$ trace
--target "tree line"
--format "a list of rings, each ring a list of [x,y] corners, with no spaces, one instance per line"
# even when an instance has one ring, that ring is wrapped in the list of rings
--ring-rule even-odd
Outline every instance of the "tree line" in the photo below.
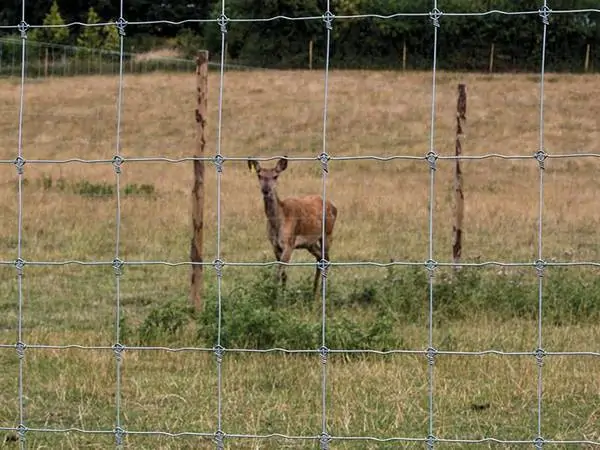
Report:
[[[477,71],[488,70],[492,64],[495,71],[538,71],[540,66],[544,19],[537,12],[543,3],[538,0],[438,0],[438,9],[444,13],[439,17],[437,60],[439,69]],[[432,0],[331,0],[331,25],[330,60],[333,68],[387,68],[430,69],[433,61],[434,35],[433,19],[428,15],[432,8]],[[265,18],[281,16],[314,18],[310,20],[231,21],[226,24],[227,61],[254,66],[277,68],[305,68],[309,63],[309,51],[313,68],[324,65],[326,44],[326,25],[322,19],[326,6],[326,0],[225,0],[225,15],[229,18]],[[595,51],[600,43],[599,14],[592,11],[583,11],[597,6],[595,0],[550,0],[546,44],[546,68],[552,71],[581,71],[586,64],[592,69],[600,64],[600,52]],[[154,23],[126,27],[126,50],[143,51],[167,43],[178,47],[189,57],[199,48],[207,48],[216,59],[221,51],[221,28],[215,21],[207,23],[190,22],[178,25]],[[113,21],[120,16],[118,2],[107,0],[56,0],[50,6],[48,0],[26,0],[25,20],[28,24]],[[128,22],[182,21],[192,19],[217,19],[221,13],[221,0],[126,0],[123,15]],[[118,47],[118,34],[114,25],[105,28],[72,26],[68,28],[34,29],[30,31],[31,38],[54,43],[110,48]],[[0,11],[0,25],[17,25],[21,19],[21,0],[4,0],[8,5]],[[390,15],[399,13],[424,14],[389,18],[340,18],[362,14]],[[535,12],[527,14],[499,14],[455,16],[450,13],[479,13],[491,10],[510,12]],[[580,10],[576,13],[564,13],[572,9]]]

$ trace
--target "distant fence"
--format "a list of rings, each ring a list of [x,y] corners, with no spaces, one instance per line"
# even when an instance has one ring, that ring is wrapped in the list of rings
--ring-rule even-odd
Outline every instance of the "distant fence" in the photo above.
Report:
[[[120,52],[107,50],[32,41],[28,41],[26,59],[26,76],[30,78],[59,77],[85,75],[119,75],[120,65]],[[195,60],[170,56],[166,56],[159,51],[154,54],[127,52],[123,52],[123,72],[128,73],[175,72],[194,72],[196,65]],[[0,77],[21,77],[22,51],[22,39],[2,38],[0,42]],[[241,70],[254,69],[252,67],[228,63],[227,68],[231,70]],[[208,65],[217,68],[220,64],[215,62]]]

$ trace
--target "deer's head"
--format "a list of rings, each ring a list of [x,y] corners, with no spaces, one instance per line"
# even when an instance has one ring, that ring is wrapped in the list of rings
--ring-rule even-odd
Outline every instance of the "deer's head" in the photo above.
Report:
[[[262,168],[257,160],[249,159],[248,162],[248,166],[250,170],[255,172],[257,175],[263,195],[268,195],[275,188],[279,174],[287,168],[288,161],[285,156],[279,160],[274,168]]]

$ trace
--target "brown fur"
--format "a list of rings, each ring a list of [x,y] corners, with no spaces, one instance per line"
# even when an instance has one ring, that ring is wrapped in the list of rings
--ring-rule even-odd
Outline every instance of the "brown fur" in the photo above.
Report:
[[[277,179],[280,173],[287,168],[287,159],[281,158],[274,168],[266,169],[261,167],[256,160],[248,160],[248,167],[255,170],[260,184],[263,197],[265,213],[267,217],[267,234],[273,248],[277,261],[288,263],[294,249],[307,249],[314,257],[318,263],[322,258],[329,262],[329,251],[331,247],[333,230],[337,216],[337,208],[329,201],[325,202],[326,209],[325,230],[325,247],[322,253],[322,234],[323,198],[318,195],[310,195],[299,197],[289,197],[283,200],[278,197],[276,190]],[[284,265],[279,265],[278,270],[278,277],[284,288],[287,278]],[[320,273],[317,266],[313,286],[313,295],[316,295]]]

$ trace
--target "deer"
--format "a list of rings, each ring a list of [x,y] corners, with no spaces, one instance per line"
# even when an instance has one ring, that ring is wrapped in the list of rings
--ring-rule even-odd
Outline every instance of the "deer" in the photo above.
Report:
[[[276,191],[278,177],[288,166],[287,156],[278,160],[274,168],[263,168],[255,159],[248,159],[248,166],[250,171],[254,171],[257,175],[264,203],[264,210],[267,220],[267,236],[272,246],[277,262],[288,263],[295,249],[305,249],[313,255],[317,262],[313,285],[313,297],[316,296],[320,275],[320,263],[322,259],[329,262],[329,252],[332,243],[334,226],[337,218],[338,210],[330,200],[325,201],[325,234],[323,240],[323,198],[319,195],[294,196],[280,199]],[[287,279],[285,265],[280,264],[277,269],[277,279],[281,284],[282,290],[285,290]]]

